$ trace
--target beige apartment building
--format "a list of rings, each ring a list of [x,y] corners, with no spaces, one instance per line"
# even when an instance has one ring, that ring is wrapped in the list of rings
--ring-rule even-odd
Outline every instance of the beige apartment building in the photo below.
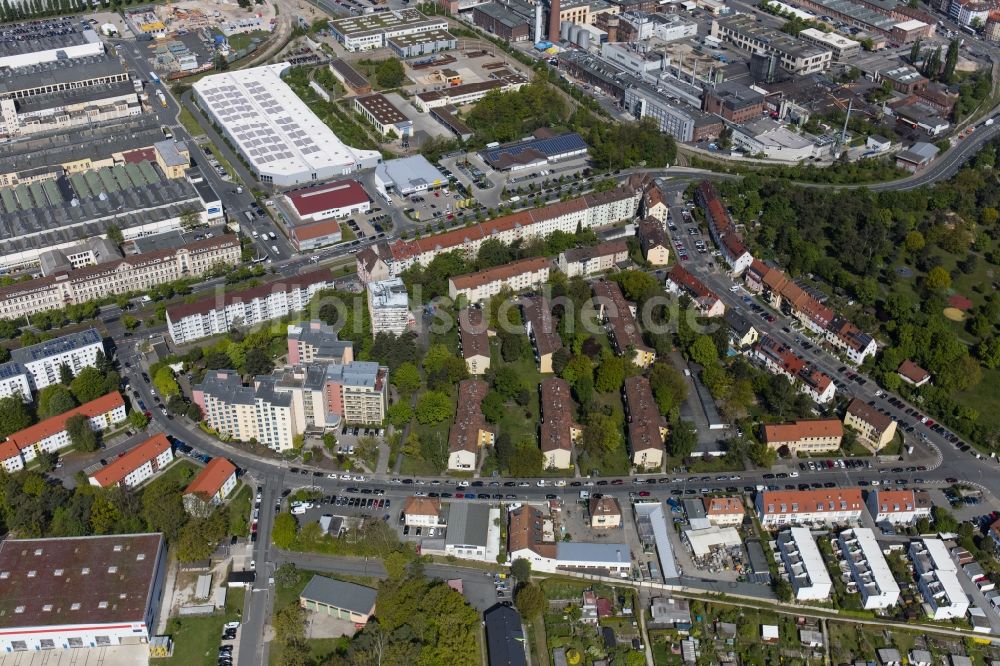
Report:
[[[843,424],[856,432],[860,443],[872,450],[877,452],[892,442],[896,432],[896,422],[889,416],[880,412],[875,408],[858,399],[854,399],[848,407],[845,413]]]
[[[464,295],[467,302],[472,304],[487,300],[500,292],[503,288],[508,288],[515,292],[536,288],[548,280],[551,260],[543,257],[520,260],[504,265],[469,274],[455,276],[449,279],[449,296],[453,301]]]
[[[15,318],[69,305],[82,303],[109,295],[148,290],[154,286],[183,278],[201,276],[218,265],[233,266],[239,263],[241,255],[240,241],[234,236],[225,235],[199,241],[177,248],[136,255],[74,270],[57,272],[45,277],[0,288],[0,318]]]
[[[774,450],[779,450],[786,447],[793,456],[800,452],[811,453],[834,451],[840,448],[843,436],[843,427],[839,419],[810,419],[778,424],[769,424],[764,426],[764,439],[768,447]]]

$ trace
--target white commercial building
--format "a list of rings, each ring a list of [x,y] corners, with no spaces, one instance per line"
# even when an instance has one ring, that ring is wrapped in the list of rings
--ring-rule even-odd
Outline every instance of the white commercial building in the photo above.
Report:
[[[456,557],[490,563],[495,563],[500,550],[500,509],[486,504],[463,502],[451,503],[449,509],[444,548],[446,554]]]
[[[392,333],[398,336],[403,334],[415,320],[409,309],[409,304],[407,290],[401,278],[396,277],[381,281],[371,282],[367,285],[367,299],[373,337],[382,332]]]
[[[320,180],[327,180],[377,165],[382,160],[378,151],[351,148],[342,142],[334,133],[296,94],[280,77],[291,65],[287,62],[210,75],[192,84],[198,105],[233,144],[261,182],[282,187],[287,187]]]
[[[241,292],[228,292],[220,297],[212,297],[168,308],[166,314],[169,334],[175,344],[183,344],[206,337],[227,332],[235,326],[248,327],[304,309],[316,292],[333,286],[332,277],[328,270],[320,270],[309,273],[296,275],[278,282],[261,285]]]
[[[826,32],[813,28],[807,28],[799,32],[798,37],[802,40],[820,47],[829,49],[833,56],[833,62],[842,63],[861,54],[861,46],[860,42],[855,41],[833,32]]]
[[[171,443],[163,433],[158,433],[112,461],[89,477],[90,484],[103,488],[118,486],[128,489],[135,488],[168,466],[174,459]]]
[[[820,601],[828,599],[832,590],[832,581],[817,545],[808,528],[800,527],[793,527],[778,536],[777,542],[780,559],[795,593],[796,601]]]
[[[868,610],[883,609],[893,606],[899,601],[900,589],[876,540],[873,531],[867,528],[855,528],[841,532],[838,538],[841,554],[849,567],[853,583],[861,595],[863,607]]]
[[[97,355],[104,352],[103,339],[96,329],[93,328],[63,336],[27,347],[11,350],[11,361],[4,366],[16,365],[28,374],[32,390],[37,391],[60,381],[60,367],[65,364],[75,375],[85,367],[96,365]]]
[[[448,184],[447,177],[436,168],[422,154],[387,161],[377,166],[374,173],[376,188],[383,197],[387,199],[390,191],[404,197]]]
[[[60,60],[102,55],[104,51],[104,45],[97,33],[89,28],[81,29],[77,20],[72,16],[13,24],[5,24],[0,31],[0,68],[16,68]]]
[[[7,539],[0,542],[0,586],[3,590],[0,617],[0,653],[37,651],[74,648],[96,648],[145,642],[155,633],[157,617],[162,601],[168,549],[161,533],[104,536],[64,537],[45,539]],[[66,656],[66,660],[77,661],[76,656]],[[78,661],[88,661],[83,655]]]
[[[690,546],[694,557],[705,557],[717,549],[725,549],[743,544],[737,528],[731,526],[723,527],[713,525],[706,528],[684,530],[683,535]]]
[[[928,539],[911,541],[909,554],[918,578],[918,586],[924,599],[924,608],[929,618],[936,620],[946,620],[965,617],[970,604],[969,599],[958,578],[957,566],[950,556],[947,548],[941,539]]]
[[[734,148],[741,150],[752,156],[762,155],[769,159],[796,162],[818,156],[830,147],[821,147],[811,137],[794,132],[771,118],[758,118],[733,127],[732,140]]]
[[[627,543],[593,543],[556,541],[551,519],[545,517],[540,510],[526,503],[509,511],[508,548],[508,559],[512,562],[517,559],[527,559],[531,564],[533,570],[552,573],[564,570],[598,573],[606,575],[627,577],[632,567],[631,549]]]
[[[330,21],[329,25],[332,35],[349,51],[360,51],[386,47],[388,39],[435,31],[447,31],[449,25],[446,19],[437,17],[430,18],[414,9],[402,9],[378,13],[368,13]]]

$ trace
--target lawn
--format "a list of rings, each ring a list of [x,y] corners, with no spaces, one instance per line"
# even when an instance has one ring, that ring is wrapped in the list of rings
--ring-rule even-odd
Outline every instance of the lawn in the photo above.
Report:
[[[238,51],[249,46],[252,39],[256,38],[262,42],[266,40],[270,34],[268,31],[257,30],[249,33],[235,34],[226,39],[231,49]]]
[[[179,116],[179,120],[182,125],[192,137],[197,137],[204,134],[204,129],[200,126],[195,117],[185,106],[181,105]]]
[[[342,235],[341,242],[348,242],[357,239],[355,234],[346,223],[340,223],[340,228]]]
[[[1000,427],[1000,391],[995,390],[1000,384],[1000,369],[983,369],[982,380],[972,390],[955,393],[953,397],[959,402],[975,409],[979,412],[979,423],[987,427],[996,428]]]
[[[227,590],[225,613],[198,617],[176,617],[169,620],[166,633],[172,637],[174,650],[171,658],[155,660],[159,664],[182,666],[193,666],[197,665],[216,666],[218,659],[218,648],[221,644],[222,627],[225,622],[241,619],[245,593],[240,587]]]
[[[251,507],[251,489],[248,485],[243,485],[238,492],[229,502],[230,528],[230,534],[238,536],[248,536],[249,530],[248,521],[250,517]]]
[[[346,636],[337,638],[326,638],[308,639],[304,642],[310,647],[310,663],[317,664],[325,663],[338,650],[345,651],[350,641]],[[277,666],[283,663],[282,659],[283,645],[278,641],[272,641],[270,645],[268,663],[273,666]]]

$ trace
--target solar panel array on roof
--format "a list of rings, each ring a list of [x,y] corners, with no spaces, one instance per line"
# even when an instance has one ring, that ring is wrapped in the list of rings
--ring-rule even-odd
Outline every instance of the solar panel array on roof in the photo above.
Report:
[[[505,155],[516,156],[527,150],[536,151],[548,157],[584,150],[589,147],[580,135],[574,132],[548,138],[531,140],[511,145],[497,147],[483,151],[484,158],[489,162],[499,161]]]

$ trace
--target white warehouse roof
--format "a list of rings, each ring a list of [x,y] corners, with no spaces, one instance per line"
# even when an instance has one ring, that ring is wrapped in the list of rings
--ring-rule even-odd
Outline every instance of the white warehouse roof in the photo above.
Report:
[[[348,147],[295,93],[281,78],[281,74],[291,66],[288,62],[210,75],[192,85],[203,110],[219,125],[260,177],[271,177],[275,185],[289,185],[327,179],[378,163],[381,155],[376,151]]]

